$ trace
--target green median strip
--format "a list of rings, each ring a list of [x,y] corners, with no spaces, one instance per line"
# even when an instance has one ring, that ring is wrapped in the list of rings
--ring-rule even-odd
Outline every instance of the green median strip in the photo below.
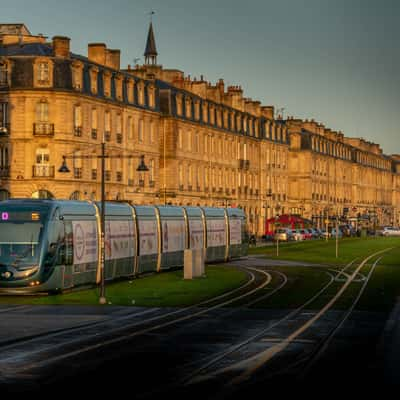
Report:
[[[110,283],[106,284],[106,297],[109,305],[164,307],[189,306],[219,295],[239,287],[248,280],[248,276],[245,272],[232,267],[218,266],[206,266],[206,277],[190,280],[183,280],[183,270],[178,270],[145,276],[135,279]],[[98,305],[99,294],[97,288],[81,290],[54,296],[0,296],[0,304],[37,304],[48,305],[52,304]]]

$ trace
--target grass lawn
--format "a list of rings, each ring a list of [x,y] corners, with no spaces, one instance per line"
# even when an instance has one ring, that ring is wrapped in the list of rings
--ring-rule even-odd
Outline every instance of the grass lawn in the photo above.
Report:
[[[333,265],[335,264],[342,265],[347,263],[357,257],[365,257],[370,254],[388,247],[400,247],[400,238],[396,237],[390,238],[379,237],[377,238],[347,238],[339,241],[339,257],[336,259],[335,245],[335,240],[331,239],[327,242],[324,240],[317,240],[298,242],[280,243],[279,248],[279,257],[276,257],[276,246],[270,246],[254,248],[249,249],[249,254],[263,255],[269,258],[274,258],[278,259],[300,261]]]
[[[183,280],[183,270],[178,270],[156,274],[136,279],[110,283],[106,285],[106,296],[109,304],[129,306],[151,306],[155,307],[164,306],[189,306],[231,290],[245,283],[248,279],[246,273],[238,269],[222,266],[206,266],[206,277],[192,280]],[[93,289],[76,291],[61,295],[51,296],[0,296],[0,304],[41,304],[45,305],[56,304],[98,305],[98,288]]]
[[[276,247],[266,247],[252,248],[249,253],[261,255],[269,258],[332,265],[344,265],[357,257],[359,261],[371,254],[388,247],[395,248],[384,255],[373,273],[366,289],[357,306],[358,310],[379,311],[389,311],[394,305],[400,294],[400,238],[369,238],[361,239],[341,239],[339,246],[339,259],[335,258],[335,240],[298,242],[280,245],[280,256],[276,258]],[[288,276],[288,284],[279,292],[263,304],[258,304],[257,307],[280,308],[295,308],[301,305],[321,289],[330,280],[324,268],[308,267],[274,267]],[[335,305],[333,309],[347,309],[360,289],[363,283],[353,282]],[[343,282],[334,282],[327,292],[307,308],[318,309],[327,303],[343,284]],[[371,264],[364,266],[361,272],[366,276],[371,268]]]

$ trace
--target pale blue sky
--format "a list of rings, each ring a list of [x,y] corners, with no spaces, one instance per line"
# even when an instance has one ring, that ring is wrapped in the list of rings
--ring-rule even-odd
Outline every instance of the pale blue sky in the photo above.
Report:
[[[264,104],[285,107],[285,114],[305,118],[312,118],[335,130],[341,130],[348,136],[362,137],[381,144],[385,153],[400,153],[400,130],[397,120],[400,109],[400,56],[398,42],[400,35],[400,1],[394,0],[213,0],[98,0],[94,1],[62,0],[0,0],[1,22],[24,22],[33,33],[42,33],[48,36],[66,35],[72,38],[72,51],[86,56],[88,42],[105,42],[111,48],[121,48],[122,65],[133,64],[133,59],[143,55],[149,20],[148,12],[152,9],[156,12],[153,20],[160,64],[167,68],[177,68],[193,76],[201,76],[213,82],[222,77],[227,84],[241,84],[246,96],[259,100]]]

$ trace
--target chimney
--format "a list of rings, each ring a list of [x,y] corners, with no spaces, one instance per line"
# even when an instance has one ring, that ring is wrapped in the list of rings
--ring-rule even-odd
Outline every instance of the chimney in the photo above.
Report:
[[[59,57],[68,58],[70,57],[70,38],[62,36],[54,36],[52,40],[54,42],[52,43],[53,49],[53,53],[55,57]]]
[[[119,49],[107,49],[106,52],[107,57],[106,58],[107,66],[116,70],[120,70],[120,53],[121,53]]]
[[[91,43],[89,44],[88,45],[88,56],[89,60],[98,64],[105,66],[106,64],[106,45],[103,43]]]

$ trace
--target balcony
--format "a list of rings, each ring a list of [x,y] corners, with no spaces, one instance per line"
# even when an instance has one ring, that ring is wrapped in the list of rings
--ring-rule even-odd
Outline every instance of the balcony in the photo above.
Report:
[[[97,169],[92,169],[91,174],[91,179],[93,180],[97,180]]]
[[[106,181],[110,181],[111,179],[111,172],[110,170],[106,170],[105,173],[105,179]]]
[[[139,187],[144,187],[145,185],[145,181],[142,179],[140,179],[139,182]]]
[[[55,168],[54,166],[46,165],[34,165],[32,169],[32,177],[35,178],[44,178],[42,177],[50,178],[54,178],[55,174]]]
[[[184,190],[184,185],[179,185],[179,190],[182,191]]]
[[[188,191],[192,191],[192,185],[188,185]]]
[[[92,127],[91,135],[92,139],[97,139],[97,129],[93,128]]]
[[[122,144],[123,140],[123,135],[121,133],[117,133],[116,135],[116,139],[118,144]]]
[[[0,167],[0,178],[9,178],[10,176],[10,167],[8,166],[4,167]]]
[[[107,141],[107,142],[111,140],[111,132],[107,131],[106,131],[104,135],[105,137],[105,141]]]
[[[33,134],[36,136],[54,136],[54,124],[45,122],[43,123],[34,123],[33,126]]]
[[[4,123],[0,125],[0,137],[10,136],[10,124],[8,123],[4,124]]]
[[[128,186],[134,186],[134,179],[128,179]]]
[[[155,181],[154,180],[150,180],[149,182],[149,186],[150,188],[154,188],[155,186]]]
[[[116,173],[116,178],[117,182],[122,182],[123,178],[123,176],[122,172],[118,171]]]

